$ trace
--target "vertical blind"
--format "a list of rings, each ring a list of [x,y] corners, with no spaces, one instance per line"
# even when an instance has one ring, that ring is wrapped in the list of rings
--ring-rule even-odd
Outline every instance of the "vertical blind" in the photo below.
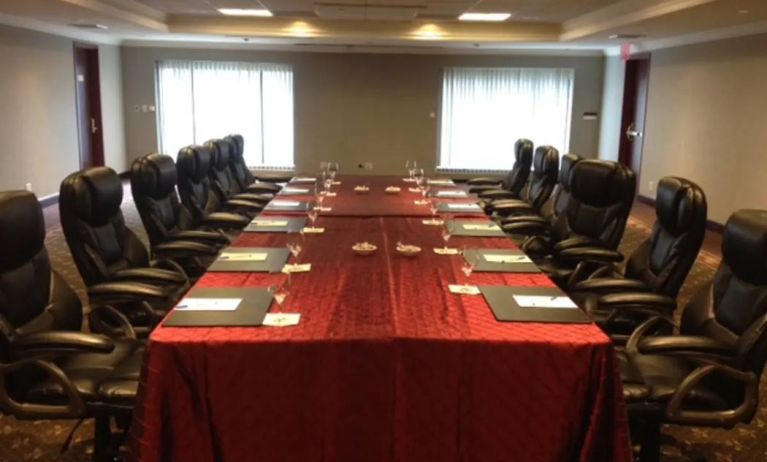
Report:
[[[158,61],[157,70],[157,87],[159,140],[161,153],[174,155],[184,146],[194,143],[199,144],[213,138],[219,138],[235,133],[243,135],[245,142],[244,157],[249,166],[290,167],[294,166],[293,139],[293,71],[288,65],[231,62],[189,61]]]
[[[574,75],[573,69],[483,68],[446,68],[444,72],[442,99],[439,167],[449,169],[471,169],[486,170],[509,169],[513,163],[513,146],[518,138],[529,138],[537,145],[551,144],[562,153],[568,152]]]

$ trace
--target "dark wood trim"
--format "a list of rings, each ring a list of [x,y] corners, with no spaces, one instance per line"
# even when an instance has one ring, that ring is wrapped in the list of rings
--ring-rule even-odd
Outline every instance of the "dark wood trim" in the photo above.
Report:
[[[707,220],[706,225],[707,230],[718,234],[722,234],[724,230],[725,226],[722,224],[711,220]],[[656,204],[655,200],[645,196],[641,195],[637,195],[636,200],[639,202],[655,208]]]
[[[59,195],[60,194],[56,194],[42,199],[39,199],[40,206],[43,208],[54,205],[58,205]]]

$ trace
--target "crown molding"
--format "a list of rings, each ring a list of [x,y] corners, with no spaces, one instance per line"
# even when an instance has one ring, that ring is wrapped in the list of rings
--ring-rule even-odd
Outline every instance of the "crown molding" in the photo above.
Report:
[[[652,40],[645,40],[632,44],[632,52],[652,51],[694,44],[719,41],[728,39],[767,33],[767,21],[753,23],[709,31],[683,35],[674,37]]]

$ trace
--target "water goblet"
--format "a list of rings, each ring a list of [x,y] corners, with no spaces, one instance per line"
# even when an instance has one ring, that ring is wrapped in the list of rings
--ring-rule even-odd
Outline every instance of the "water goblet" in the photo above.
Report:
[[[452,233],[452,223],[446,220],[441,230],[442,240],[443,238],[444,244],[444,250],[447,251],[448,249],[447,245],[449,240],[450,240]]]
[[[422,184],[424,179],[424,170],[421,168],[417,168],[415,169],[414,170],[414,177],[417,185],[419,188]]]
[[[468,290],[469,283],[469,279],[478,262],[478,253],[469,251],[465,246],[461,253],[463,256],[463,260],[461,270],[464,274],[466,276],[466,280],[464,284],[464,288]]]
[[[318,217],[319,213],[316,207],[314,207],[308,211],[307,212],[307,216],[310,220],[311,226],[313,229],[315,227],[315,223]]]
[[[336,162],[329,162],[328,165],[328,171],[331,181],[335,181],[339,168],[339,164]]]
[[[272,295],[274,299],[277,303],[281,312],[286,308],[286,300],[290,293],[291,285],[291,277],[290,273],[286,273],[286,278],[279,283],[277,283],[268,287],[268,290]]]

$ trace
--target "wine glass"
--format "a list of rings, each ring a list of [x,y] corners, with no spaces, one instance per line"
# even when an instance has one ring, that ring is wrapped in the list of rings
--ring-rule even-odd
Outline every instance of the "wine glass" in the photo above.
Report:
[[[298,264],[298,260],[303,248],[301,243],[299,239],[299,241],[286,243],[286,246],[290,252],[291,254],[295,259],[295,263]]]
[[[468,290],[469,283],[469,279],[474,270],[477,265],[478,260],[479,256],[477,251],[471,251],[465,246],[462,251],[463,259],[461,270],[464,274],[466,276],[466,280],[464,284],[464,288]]]
[[[290,273],[286,273],[286,278],[279,283],[269,286],[268,290],[272,295],[274,299],[277,303],[281,312],[286,308],[286,300],[290,293],[291,289],[291,277]]]
[[[447,251],[448,249],[447,245],[449,240],[450,240],[452,233],[452,223],[448,221],[446,221],[443,226],[441,230],[441,234],[444,242],[444,250]]]
[[[422,196],[424,201],[427,197],[430,189],[428,185],[425,183],[423,183],[419,188]]]
[[[312,229],[313,228],[315,227],[315,223],[318,217],[319,213],[316,207],[314,207],[307,211],[307,216],[310,221]]]
[[[321,179],[323,186],[330,178],[330,173],[327,169],[323,169],[321,173]]]
[[[429,208],[432,215],[432,222],[435,222],[437,219],[437,215],[439,210],[438,203],[436,200],[432,200],[430,201],[429,202]]]
[[[406,163],[406,169],[408,173],[408,176],[411,180],[414,176],[415,170],[417,167],[417,161],[413,160],[407,160]]]
[[[328,165],[328,170],[329,176],[331,181],[335,181],[335,179],[339,169],[339,164],[336,162],[329,162]]]
[[[417,186],[419,187],[422,185],[424,177],[424,170],[421,168],[415,168],[414,171],[413,177],[415,178]]]

